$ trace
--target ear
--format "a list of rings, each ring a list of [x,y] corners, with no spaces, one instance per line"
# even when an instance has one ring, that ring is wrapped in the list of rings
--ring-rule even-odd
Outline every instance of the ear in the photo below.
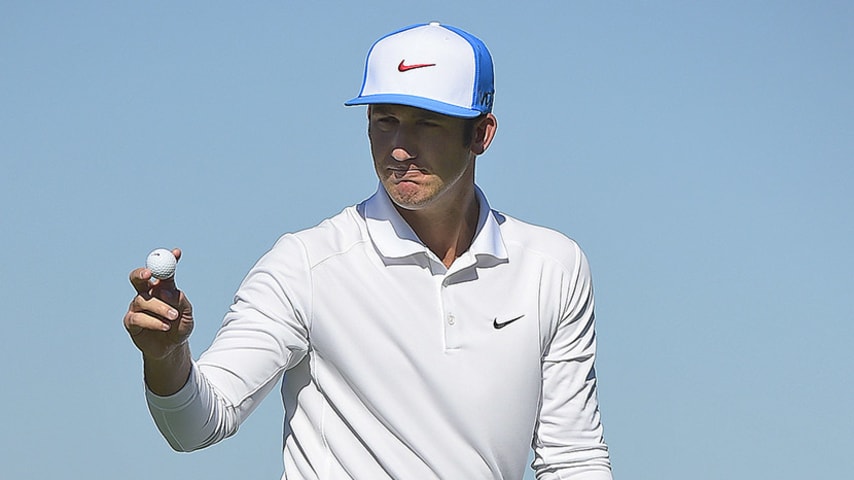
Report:
[[[493,140],[497,127],[497,119],[491,112],[482,117],[484,118],[479,119],[474,128],[474,132],[471,145],[471,151],[476,155],[480,155],[485,152]]]

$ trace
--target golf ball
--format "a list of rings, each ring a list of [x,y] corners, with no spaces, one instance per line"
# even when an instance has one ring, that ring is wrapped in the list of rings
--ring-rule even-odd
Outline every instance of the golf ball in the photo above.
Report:
[[[146,262],[146,268],[152,271],[152,276],[162,280],[170,278],[174,275],[177,264],[177,260],[170,250],[161,248],[152,251],[148,256]]]

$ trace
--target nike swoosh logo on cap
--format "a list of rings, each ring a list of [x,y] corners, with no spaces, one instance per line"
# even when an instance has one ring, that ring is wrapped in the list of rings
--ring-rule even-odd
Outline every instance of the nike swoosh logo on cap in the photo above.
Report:
[[[499,323],[497,318],[494,319],[493,326],[496,329],[501,329],[514,322],[524,317],[524,314],[523,314],[509,320]]]
[[[415,69],[434,66],[437,64],[419,64],[405,65],[405,60],[401,60],[400,64],[398,66],[398,72],[404,72]]]

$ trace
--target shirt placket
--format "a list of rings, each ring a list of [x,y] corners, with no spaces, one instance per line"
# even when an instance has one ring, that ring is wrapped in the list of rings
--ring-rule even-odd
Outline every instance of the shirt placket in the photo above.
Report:
[[[463,330],[461,321],[464,321],[464,313],[455,300],[455,286],[459,280],[457,275],[475,266],[475,258],[468,252],[456,260],[450,269],[444,270],[441,275],[437,275],[439,286],[440,303],[443,317],[442,322],[445,346],[445,350],[449,352],[461,349],[463,342]]]
[[[455,303],[453,300],[452,290],[453,286],[451,280],[447,274],[439,276],[439,291],[442,315],[442,322],[444,337],[445,351],[451,351],[459,349],[461,344],[459,319]]]

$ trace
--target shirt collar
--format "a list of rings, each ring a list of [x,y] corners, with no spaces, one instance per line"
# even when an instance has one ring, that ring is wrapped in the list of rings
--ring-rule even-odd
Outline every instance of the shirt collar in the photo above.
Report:
[[[388,258],[400,258],[429,251],[409,225],[400,215],[393,205],[381,183],[376,192],[363,203],[363,208],[368,234],[381,255]],[[495,215],[492,211],[484,194],[479,188],[475,187],[476,196],[479,204],[479,215],[476,233],[468,252],[476,257],[484,255],[500,260],[507,260],[507,253]]]

